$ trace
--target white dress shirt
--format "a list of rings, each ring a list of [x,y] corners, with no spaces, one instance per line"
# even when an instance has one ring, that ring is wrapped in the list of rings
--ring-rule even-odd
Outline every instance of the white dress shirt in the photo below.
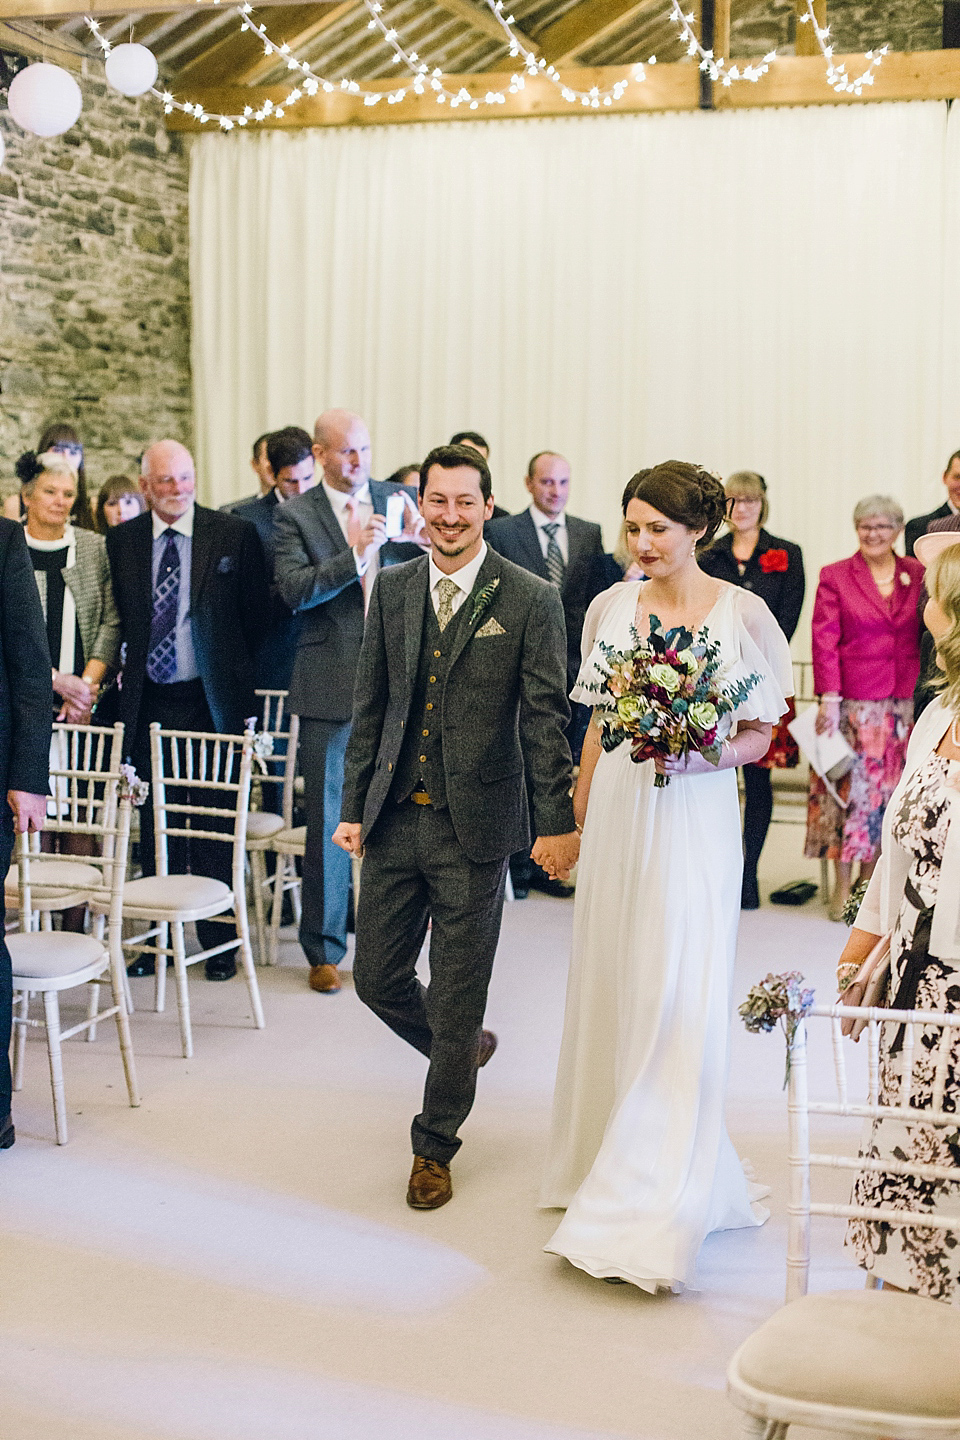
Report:
[[[362,526],[366,524],[373,512],[373,503],[368,481],[351,497],[348,493],[332,488],[324,478],[321,483],[345,538],[349,540],[348,526],[350,518],[346,507],[348,499],[352,498],[356,505],[356,515]],[[358,575],[363,576],[368,567],[354,551]]]
[[[568,535],[564,511],[557,516],[552,518],[541,511],[536,505],[532,504],[529,508],[529,512],[534,523],[544,559],[546,559],[547,551],[550,537],[545,533],[544,526],[556,524],[558,528],[554,537],[562,555],[565,564],[569,563],[569,554]]]
[[[439,602],[437,587],[440,581],[445,579],[453,582],[458,588],[452,599],[452,613],[456,614],[473,589],[479,571],[487,555],[487,544],[482,541],[480,550],[477,556],[454,573],[449,575],[439,569],[434,560],[432,552],[429,557],[429,592],[435,613],[438,612]]]

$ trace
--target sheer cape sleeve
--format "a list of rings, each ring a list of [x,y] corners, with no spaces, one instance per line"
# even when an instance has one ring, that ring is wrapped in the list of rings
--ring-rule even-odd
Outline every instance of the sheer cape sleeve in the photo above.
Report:
[[[640,582],[617,582],[594,598],[587,610],[583,626],[581,650],[582,662],[576,683],[570,693],[570,699],[581,704],[593,707],[601,702],[596,688],[605,676],[606,671],[597,667],[603,663],[603,657],[597,646],[598,639],[610,641],[612,637],[604,632],[604,624],[614,609],[622,603],[626,605],[628,591],[633,593],[633,607],[630,613],[632,617],[635,612]]]
[[[735,587],[739,622],[740,660],[734,679],[755,673],[761,678],[733,714],[733,721],[755,720],[774,725],[787,710],[787,700],[794,692],[792,661],[786,637],[765,602],[752,592]]]

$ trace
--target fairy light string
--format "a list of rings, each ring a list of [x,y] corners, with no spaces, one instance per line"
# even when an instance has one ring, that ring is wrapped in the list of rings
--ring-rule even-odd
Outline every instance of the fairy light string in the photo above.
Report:
[[[633,66],[632,76],[607,87],[577,88],[566,83],[555,66],[536,56],[513,31],[514,15],[505,13],[504,0],[483,0],[501,29],[511,57],[521,62],[503,89],[491,89],[481,96],[472,95],[466,88],[452,89],[439,68],[432,68],[402,41],[396,29],[383,18],[383,0],[362,0],[370,18],[367,28],[378,33],[393,54],[393,64],[403,65],[412,77],[387,90],[374,90],[352,79],[332,80],[316,72],[308,62],[297,58],[286,43],[277,45],[252,13],[253,5],[247,0],[236,8],[241,30],[253,32],[263,44],[265,56],[274,56],[297,78],[283,101],[264,100],[258,109],[247,105],[241,113],[227,114],[206,111],[201,103],[177,99],[169,89],[153,86],[147,91],[160,101],[166,114],[179,111],[202,124],[214,123],[225,131],[279,118],[306,96],[339,92],[362,98],[364,106],[395,105],[410,95],[426,96],[454,110],[464,105],[472,110],[506,104],[506,97],[524,90],[526,78],[541,77],[556,87],[566,102],[595,110],[615,106],[632,83],[644,83],[647,67],[656,64],[656,56]],[[758,61],[738,65],[702,46],[694,28],[695,13],[685,13],[678,0],[670,0],[672,18],[689,57],[698,59],[699,69],[725,88],[739,81],[757,83],[777,57],[773,50]],[[811,24],[827,68],[827,81],[835,91],[859,96],[874,80],[874,75],[890,47],[867,52],[868,67],[861,75],[850,78],[843,63],[834,64],[829,26],[819,26],[811,0],[806,0],[807,12],[799,16],[800,23]],[[93,17],[84,18],[105,59],[113,48]]]
[[[859,76],[850,77],[843,63],[835,64],[833,59],[834,48],[830,42],[830,26],[820,26],[815,15],[813,0],[806,0],[807,12],[798,17],[799,23],[812,25],[819,49],[827,65],[827,82],[837,93],[848,93],[858,97],[862,95],[863,89],[873,85],[876,72],[891,48],[885,44],[877,50],[867,51],[865,55],[868,65]]]

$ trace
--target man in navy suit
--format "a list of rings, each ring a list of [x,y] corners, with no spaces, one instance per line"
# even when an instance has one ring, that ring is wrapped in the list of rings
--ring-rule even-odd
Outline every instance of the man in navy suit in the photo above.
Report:
[[[960,450],[950,456],[942,478],[946,491],[946,499],[943,504],[931,512],[909,520],[905,527],[905,553],[909,556],[915,556],[914,546],[918,537],[926,533],[929,525],[933,522],[947,519],[960,513]]]
[[[107,544],[113,587],[126,646],[118,713],[125,726],[125,747],[140,775],[150,776],[149,724],[156,721],[166,728],[229,734],[242,733],[245,718],[256,714],[255,665],[270,611],[263,548],[255,528],[234,515],[197,505],[194,460],[184,445],[167,439],[150,446],[142,457],[140,486],[150,508],[146,513],[108,531]],[[194,872],[232,884],[230,846],[209,840],[192,842],[189,861]],[[145,805],[141,811],[141,857],[145,876],[155,873],[152,809]],[[209,980],[227,980],[237,972],[233,952],[207,959],[204,969]],[[204,950],[222,942],[224,929],[212,921],[198,921],[197,932]],[[171,874],[187,869],[187,856],[174,845],[170,857]],[[133,975],[152,973],[153,958],[143,957],[129,968]]]
[[[290,684],[289,707],[300,719],[300,763],[304,780],[307,833],[303,870],[303,903],[299,939],[310,966],[309,986],[322,994],[341,989],[337,967],[345,954],[351,858],[331,841],[340,816],[346,746],[350,731],[354,683],[363,634],[366,603],[379,568],[422,555],[424,547],[419,539],[423,527],[413,489],[370,479],[371,445],[367,426],[359,415],[340,409],[325,412],[316,420],[313,451],[323,476],[320,485],[277,508],[274,523],[274,568],[278,594],[303,620]],[[386,530],[387,497],[393,493],[403,496],[403,532],[388,542]]]
[[[271,595],[269,626],[258,657],[256,682],[259,689],[289,690],[303,615],[293,613],[277,591],[274,569],[274,526],[277,513],[283,504],[305,493],[317,483],[316,466],[310,434],[300,427],[287,426],[267,436],[267,454],[272,482],[267,494],[233,506],[233,514],[255,525],[263,546]]]

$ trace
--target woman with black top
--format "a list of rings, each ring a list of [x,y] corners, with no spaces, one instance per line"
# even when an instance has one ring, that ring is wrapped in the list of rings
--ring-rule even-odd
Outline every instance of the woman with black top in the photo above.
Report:
[[[805,593],[805,577],[801,549],[795,544],[772,535],[763,528],[769,513],[766,483],[758,473],[743,470],[730,476],[725,486],[728,503],[728,530],[700,559],[701,568],[710,575],[752,591],[764,600],[789,642],[792,638],[799,620]],[[773,797],[770,768],[791,768],[798,763],[798,751],[786,727],[795,712],[791,701],[788,712],[774,729],[770,749],[760,761],[742,767],[745,793],[744,824],[744,867],[740,908],[753,910],[759,907],[757,868],[772,816]]]
[[[71,520],[73,525],[86,530],[94,530],[95,526],[86,483],[83,446],[74,427],[65,423],[53,423],[46,426],[39,440],[36,454],[60,454],[70,463],[75,477],[76,489]],[[22,493],[7,496],[2,506],[2,513],[9,518],[23,520],[27,511]]]

